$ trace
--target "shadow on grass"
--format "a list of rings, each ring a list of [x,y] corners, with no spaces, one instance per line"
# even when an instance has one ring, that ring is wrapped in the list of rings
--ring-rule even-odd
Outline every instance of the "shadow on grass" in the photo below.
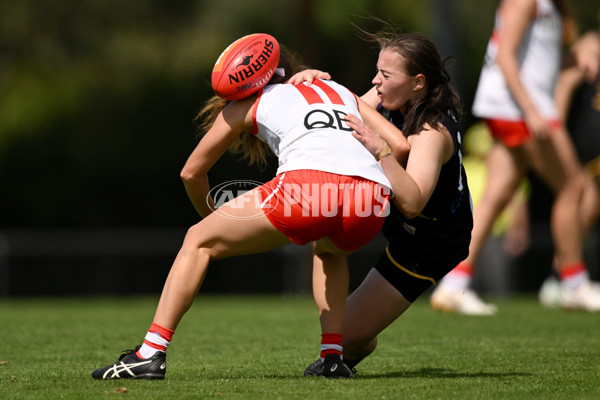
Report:
[[[356,379],[366,380],[371,379],[385,379],[396,378],[403,379],[418,378],[441,379],[447,379],[466,378],[468,379],[491,378],[523,377],[534,376],[530,373],[518,372],[485,372],[481,371],[475,372],[462,372],[440,368],[423,368],[411,371],[391,371],[384,373],[368,373],[364,374],[359,372],[356,376]],[[221,380],[225,379],[229,380],[242,379],[240,380],[251,379],[272,379],[276,380],[285,379],[299,380],[322,379],[326,379],[321,377],[304,377],[300,374],[268,374],[246,375],[235,376],[229,375],[225,376],[218,374],[211,374],[202,378],[206,380]]]
[[[502,372],[485,372],[481,371],[475,372],[462,372],[440,368],[422,368],[411,371],[392,371],[384,373],[366,374],[357,374],[357,378],[366,379],[395,378],[431,378],[435,379],[439,378],[443,379],[454,378],[497,378],[521,376],[532,376],[531,373],[516,372],[512,371]]]

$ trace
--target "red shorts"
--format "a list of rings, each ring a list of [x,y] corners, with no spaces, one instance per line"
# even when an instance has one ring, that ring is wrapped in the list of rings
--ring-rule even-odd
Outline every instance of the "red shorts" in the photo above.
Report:
[[[301,245],[327,237],[340,249],[346,251],[354,251],[372,240],[380,230],[385,218],[389,213],[389,189],[374,182],[360,177],[353,177],[312,170],[295,170],[282,173],[262,186],[261,195],[261,208],[272,224],[294,242]]]
[[[525,143],[531,136],[530,132],[523,120],[514,120],[486,119],[485,122],[490,130],[493,138],[501,141],[509,148],[517,147]],[[551,121],[551,126],[554,128],[560,126],[560,121]]]

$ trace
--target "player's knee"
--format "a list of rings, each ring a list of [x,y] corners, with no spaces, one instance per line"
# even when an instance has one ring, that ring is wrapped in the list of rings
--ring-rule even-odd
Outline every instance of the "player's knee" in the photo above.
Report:
[[[500,213],[509,203],[512,199],[516,191],[516,187],[509,186],[505,186],[502,190],[497,190],[489,191],[485,192],[478,206],[482,208],[489,208],[494,213]]]
[[[579,193],[583,193],[585,191],[587,183],[587,178],[584,171],[582,171],[576,175],[570,180],[574,188],[575,191],[576,189]]]
[[[214,259],[218,257],[214,244],[214,240],[210,240],[206,233],[206,229],[200,224],[196,224],[188,229],[183,244],[183,248],[186,249],[199,252],[205,255],[210,259]]]
[[[571,199],[571,201],[578,202],[584,193],[585,187],[585,177],[581,174],[573,174],[567,178],[561,186],[558,191],[557,196],[564,199]]]

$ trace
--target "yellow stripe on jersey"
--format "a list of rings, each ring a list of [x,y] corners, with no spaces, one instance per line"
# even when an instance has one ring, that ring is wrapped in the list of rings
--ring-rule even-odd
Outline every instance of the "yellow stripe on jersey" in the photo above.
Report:
[[[431,281],[435,286],[436,282],[433,278],[425,276],[420,275],[408,270],[395,261],[391,255],[387,246],[386,249],[386,253],[391,262],[397,267],[404,272],[416,278]]]

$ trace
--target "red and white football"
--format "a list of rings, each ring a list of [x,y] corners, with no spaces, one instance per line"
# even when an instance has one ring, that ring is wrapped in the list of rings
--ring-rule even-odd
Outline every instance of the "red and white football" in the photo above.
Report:
[[[211,82],[213,89],[217,95],[229,100],[237,100],[248,96],[262,88],[271,78],[277,67],[280,55],[280,47],[275,38],[270,35],[262,33],[257,33],[245,36],[237,40],[227,47],[217,60],[212,72]]]

